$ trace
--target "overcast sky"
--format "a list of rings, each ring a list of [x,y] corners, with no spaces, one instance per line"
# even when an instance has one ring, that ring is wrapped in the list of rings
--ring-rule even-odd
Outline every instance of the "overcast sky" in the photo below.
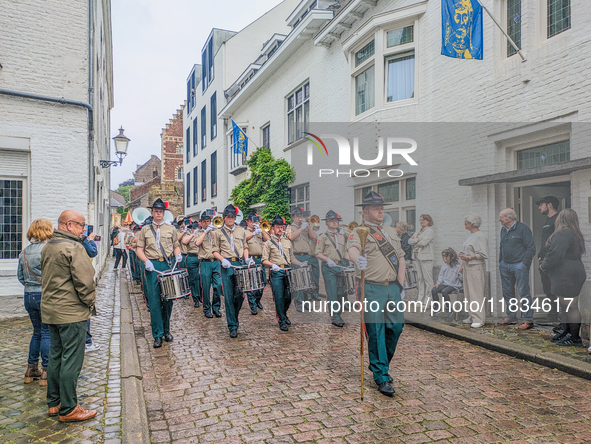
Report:
[[[125,133],[131,140],[122,166],[111,167],[111,189],[116,189],[121,182],[132,177],[137,165],[145,163],[153,153],[161,158],[161,131],[186,98],[186,80],[193,65],[200,63],[201,49],[212,28],[218,28],[239,31],[282,1],[278,0],[112,0],[112,20],[114,67],[114,107],[111,112],[111,137],[117,136],[119,127],[123,126]],[[111,159],[115,159],[113,142]]]

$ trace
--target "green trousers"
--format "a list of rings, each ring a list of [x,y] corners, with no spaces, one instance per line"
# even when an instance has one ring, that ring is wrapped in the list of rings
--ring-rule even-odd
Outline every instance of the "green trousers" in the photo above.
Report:
[[[185,260],[186,266],[188,272],[191,290],[193,301],[201,301],[200,279],[199,270],[200,262],[198,257],[187,256]]]
[[[282,325],[286,324],[287,320],[287,312],[291,303],[291,294],[285,270],[270,272],[270,277],[276,311],[276,317],[279,324]]]
[[[251,308],[255,306],[258,301],[259,303],[261,299],[263,294],[263,289],[255,291],[246,293],[248,298],[249,304]],[[260,259],[262,258],[253,258],[254,262],[255,260],[256,265],[261,265],[262,260]],[[266,280],[265,267],[262,268],[263,272],[263,283],[266,283]]]
[[[365,298],[367,302],[367,310],[364,316],[369,358],[369,367],[372,372],[377,385],[389,379],[389,365],[394,355],[404,324],[404,313],[396,310],[395,305],[401,300],[399,286],[395,284],[384,286],[369,284],[365,284]],[[358,288],[357,297],[361,297]],[[391,303],[387,310],[387,302]]]
[[[312,269],[312,274],[315,285],[315,289],[306,291],[308,294],[318,298],[319,294],[320,270],[319,260],[314,256],[310,256],[308,261]]]
[[[64,416],[72,412],[78,403],[76,390],[78,378],[84,361],[87,326],[87,320],[65,324],[48,324],[51,342],[47,372],[47,407],[55,407],[61,404],[59,411],[59,416]]]
[[[338,267],[329,268],[324,261],[323,262],[322,271],[327,297],[327,301],[337,301],[342,305],[343,299],[347,300],[346,289],[338,285],[337,276],[343,275],[342,269]],[[335,322],[342,321],[341,314],[342,310],[337,311],[331,317],[331,322]],[[337,262],[337,265],[348,266],[348,261],[345,260]]]
[[[203,309],[204,313],[211,312],[213,307],[213,311],[219,311],[221,307],[221,300],[222,288],[220,270],[220,263],[217,259],[213,261],[203,260],[200,263],[200,272],[201,294],[203,305]],[[213,295],[210,299],[210,290],[213,286]]]
[[[310,290],[306,291],[299,291],[295,292],[293,296],[295,307],[301,309],[304,301],[310,299],[309,294],[311,294]],[[307,261],[310,266],[310,262],[311,256],[307,254],[303,255],[295,254],[296,259],[301,262]],[[292,263],[292,268],[296,269],[301,268]]]
[[[153,263],[155,271],[145,271],[146,288],[145,293],[150,313],[152,334],[154,338],[161,337],[170,332],[170,321],[173,305],[173,301],[162,301],[160,287],[158,280],[158,272],[170,269],[166,261],[161,262],[156,260],[151,263]]]
[[[129,262],[132,278],[132,279],[136,279],[136,255],[134,251],[130,249],[128,250],[129,254]]]
[[[238,329],[239,325],[238,315],[244,301],[244,294],[237,291],[235,286],[234,271],[232,267],[226,269],[222,267],[221,270],[222,285],[223,289],[226,317],[229,331]],[[229,261],[233,266],[241,266],[241,261]]]

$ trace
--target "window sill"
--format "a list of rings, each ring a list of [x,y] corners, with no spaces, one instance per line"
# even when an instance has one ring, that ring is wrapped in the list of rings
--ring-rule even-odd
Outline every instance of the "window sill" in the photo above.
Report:
[[[288,151],[306,142],[306,140],[305,138],[301,138],[287,145],[287,147],[283,149],[284,152]]]
[[[392,109],[399,108],[416,105],[418,104],[418,98],[412,98],[410,99],[401,100],[399,101],[387,102],[381,107],[377,108],[375,107],[363,113],[356,116],[352,119],[352,122],[357,122],[362,121],[370,116],[383,111]]]
[[[237,176],[240,174],[241,174],[246,171],[248,167],[246,165],[243,165],[236,167],[228,172],[230,173],[228,174],[233,174],[231,175]]]

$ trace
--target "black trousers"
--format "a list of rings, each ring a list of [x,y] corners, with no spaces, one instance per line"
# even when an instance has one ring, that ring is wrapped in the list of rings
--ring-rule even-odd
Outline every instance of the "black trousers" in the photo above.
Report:
[[[432,294],[432,300],[435,301],[440,301],[438,293],[441,293],[443,299],[444,300],[440,302],[446,301],[450,301],[450,297],[449,294],[454,292],[458,292],[456,288],[452,286],[448,286],[441,284],[437,287],[436,287],[431,290]]]
[[[114,268],[118,268],[120,261],[121,257],[122,259],[123,257],[122,268],[126,268],[127,262],[127,251],[128,250],[124,249],[115,248],[116,256],[116,261],[114,267]]]

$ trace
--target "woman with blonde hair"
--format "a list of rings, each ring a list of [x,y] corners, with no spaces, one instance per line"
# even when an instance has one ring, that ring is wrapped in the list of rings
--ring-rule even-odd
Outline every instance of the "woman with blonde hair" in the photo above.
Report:
[[[577,212],[567,207],[559,213],[555,223],[555,230],[546,243],[546,254],[539,268],[550,276],[551,292],[559,298],[566,317],[565,329],[552,338],[552,341],[562,346],[579,346],[583,344],[579,334],[581,323],[581,316],[578,306],[578,298],[586,279],[586,272],[581,257],[585,252],[585,242],[579,226]]]
[[[33,326],[33,333],[29,347],[28,367],[24,379],[25,384],[32,383],[34,379],[39,379],[39,386],[47,386],[47,369],[50,344],[50,337],[47,325],[41,321],[41,293],[42,289],[41,262],[41,252],[53,233],[52,222],[46,219],[35,219],[27,231],[27,238],[31,243],[20,253],[19,258],[17,275],[19,280],[24,286],[24,304]],[[42,366],[42,372],[38,368],[39,356],[41,356]]]

